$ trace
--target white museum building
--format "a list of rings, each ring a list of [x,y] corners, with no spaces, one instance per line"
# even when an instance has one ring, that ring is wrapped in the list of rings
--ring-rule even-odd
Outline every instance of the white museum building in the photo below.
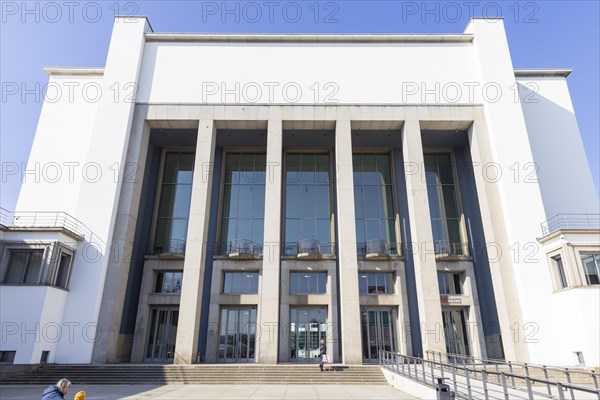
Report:
[[[567,86],[568,69],[514,69],[502,19],[472,19],[462,34],[238,34],[154,33],[146,17],[117,17],[104,68],[46,68],[50,79],[27,166],[15,210],[0,210],[0,364],[159,363],[314,363],[320,341],[325,338],[333,363],[377,363],[380,350],[425,357],[433,352],[450,354],[450,359],[489,358],[554,365],[600,365],[600,236],[599,203]]]

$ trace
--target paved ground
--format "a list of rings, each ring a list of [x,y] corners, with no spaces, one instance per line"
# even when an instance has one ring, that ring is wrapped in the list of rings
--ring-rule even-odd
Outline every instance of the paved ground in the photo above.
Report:
[[[381,399],[412,400],[416,399],[390,386],[342,385],[196,385],[87,385],[83,387],[74,385],[64,399],[72,400],[77,391],[86,390],[88,400],[106,400],[123,399],[127,400],[152,399],[213,399],[226,400],[233,399],[237,400],[248,399],[291,399],[298,400],[313,399],[340,400],[361,399],[377,400]],[[42,391],[48,386],[32,385],[0,385],[0,399],[40,400]]]

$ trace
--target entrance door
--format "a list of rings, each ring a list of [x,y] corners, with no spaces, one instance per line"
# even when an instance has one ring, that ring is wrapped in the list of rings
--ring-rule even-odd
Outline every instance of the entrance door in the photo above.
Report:
[[[148,332],[148,339],[146,353],[146,361],[153,362],[173,362],[175,346],[178,318],[178,308],[159,307],[150,309],[150,322]]]
[[[318,350],[321,340],[326,338],[327,316],[327,307],[317,308],[313,307],[311,308],[290,308],[290,360],[294,362],[309,363],[319,362],[318,355]]]
[[[395,351],[394,312],[389,309],[362,309],[361,316],[362,334],[363,362],[376,362],[378,359],[378,354],[380,350],[391,351]]]
[[[256,307],[243,307],[229,308],[223,307],[221,311],[220,330],[218,356],[219,362],[235,362],[239,363],[255,361],[256,320]]]
[[[468,338],[464,308],[443,308],[442,313],[446,346],[446,350],[447,354],[454,354],[464,356],[470,356],[468,341]],[[457,361],[461,361],[458,358]]]

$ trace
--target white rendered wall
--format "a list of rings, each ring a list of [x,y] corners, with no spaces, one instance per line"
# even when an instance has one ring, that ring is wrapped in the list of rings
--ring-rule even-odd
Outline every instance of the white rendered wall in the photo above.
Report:
[[[469,83],[481,82],[472,43],[448,44],[273,44],[246,43],[242,44],[172,43],[146,43],[140,82],[139,101],[145,103],[267,103],[281,104],[342,103],[351,104],[424,103],[481,103],[482,84],[470,90]],[[301,95],[295,102],[296,88],[300,89]],[[262,95],[257,97],[256,85],[260,88]],[[315,82],[320,92],[316,94]],[[288,85],[286,94],[283,88]]]
[[[534,158],[538,168],[538,177],[546,214],[549,219],[557,214],[574,213],[599,213],[600,206],[574,112],[566,79],[561,77],[549,78],[521,78],[517,80],[520,86],[519,94]]]

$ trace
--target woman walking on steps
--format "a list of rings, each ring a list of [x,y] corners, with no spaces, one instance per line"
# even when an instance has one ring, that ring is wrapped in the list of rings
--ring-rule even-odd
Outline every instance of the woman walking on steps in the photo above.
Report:
[[[322,339],[320,343],[319,350],[318,348],[319,353],[318,357],[320,358],[320,362],[319,366],[321,371],[323,371],[323,366],[324,364],[329,362],[327,354],[327,350],[326,343],[325,339]]]

